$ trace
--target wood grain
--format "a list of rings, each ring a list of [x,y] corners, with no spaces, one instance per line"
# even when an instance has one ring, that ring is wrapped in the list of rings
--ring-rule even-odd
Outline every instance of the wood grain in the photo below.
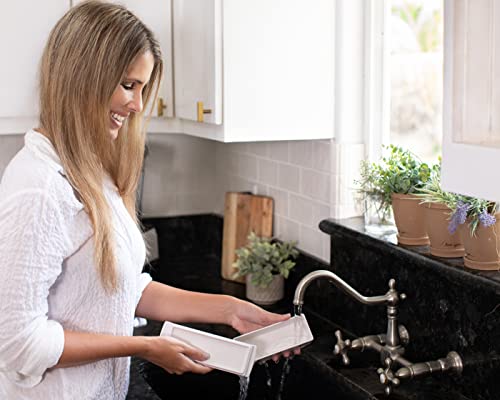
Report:
[[[273,232],[273,207],[274,203],[271,197],[250,194],[239,192],[227,192],[225,196],[225,204],[223,234],[223,241],[221,273],[223,279],[240,282],[244,283],[244,278],[239,278],[235,279],[231,276],[235,273],[235,269],[232,265],[236,260],[236,255],[235,250],[247,244],[247,237],[252,231],[259,236],[267,237],[271,237]]]

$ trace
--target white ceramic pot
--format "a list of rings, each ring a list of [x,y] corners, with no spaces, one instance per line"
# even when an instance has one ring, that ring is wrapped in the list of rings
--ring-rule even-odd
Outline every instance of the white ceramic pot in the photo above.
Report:
[[[250,300],[257,304],[262,305],[270,305],[280,300],[284,297],[284,277],[281,275],[274,275],[272,280],[268,287],[264,288],[256,286],[251,283],[251,274],[246,275],[246,297]]]

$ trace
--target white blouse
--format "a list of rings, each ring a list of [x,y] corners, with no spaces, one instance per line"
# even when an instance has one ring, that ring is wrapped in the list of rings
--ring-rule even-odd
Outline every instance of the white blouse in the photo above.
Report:
[[[90,220],[65,177],[60,161],[50,141],[38,132],[31,130],[25,136],[25,145],[7,166],[0,184],[0,399],[87,399],[92,400],[125,399],[128,390],[130,357],[114,358],[74,367],[49,369],[59,361],[64,345],[63,329],[115,335],[132,335],[135,310],[144,289],[152,279],[149,275],[141,272],[145,261],[145,245],[141,233],[128,213],[116,188],[109,178],[104,185],[104,193],[111,207],[118,272],[119,290],[111,296],[105,292],[93,260],[94,247]]]

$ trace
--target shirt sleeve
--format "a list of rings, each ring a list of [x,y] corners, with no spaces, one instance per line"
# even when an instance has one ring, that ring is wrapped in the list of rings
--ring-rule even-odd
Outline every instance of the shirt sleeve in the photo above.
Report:
[[[152,278],[149,273],[142,272],[139,276],[137,288],[136,304],[136,308],[142,296],[143,291],[152,280]]]
[[[68,246],[66,227],[69,222],[64,220],[63,213],[57,202],[44,191],[31,189],[14,195],[2,201],[0,205],[0,278],[0,370],[7,376],[20,386],[29,387],[35,386],[41,381],[46,370],[57,363],[63,351],[64,345],[64,332],[61,324],[48,318],[48,300],[49,290],[60,274]]]

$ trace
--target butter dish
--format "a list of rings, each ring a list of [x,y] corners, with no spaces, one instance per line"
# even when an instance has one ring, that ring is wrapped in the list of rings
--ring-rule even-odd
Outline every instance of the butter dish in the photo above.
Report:
[[[163,325],[160,336],[170,336],[185,342],[208,353],[211,356],[206,360],[197,362],[203,365],[242,376],[249,377],[255,361],[256,347],[254,344],[241,341],[237,341],[221,336],[166,321]]]
[[[291,317],[290,319],[235,337],[234,340],[240,342],[255,345],[256,349],[255,361],[264,360],[275,354],[295,348],[304,346],[309,343],[314,339],[304,314]]]

